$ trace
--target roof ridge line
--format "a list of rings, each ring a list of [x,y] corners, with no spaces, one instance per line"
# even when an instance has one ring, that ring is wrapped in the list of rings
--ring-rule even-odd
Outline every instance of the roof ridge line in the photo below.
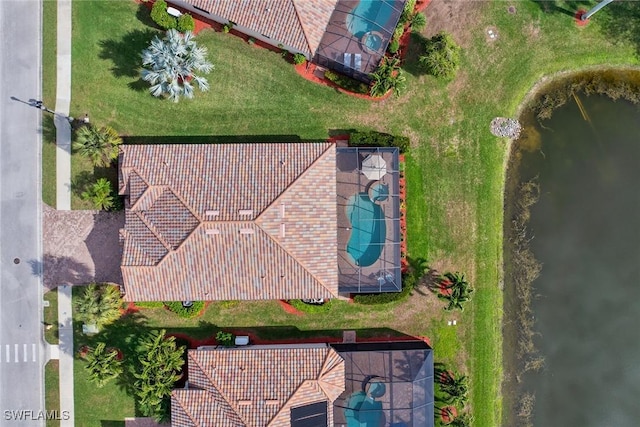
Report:
[[[187,410],[187,409],[177,397],[175,397],[175,392],[181,389],[174,389],[172,392],[172,396],[174,396],[177,402],[184,411],[188,418],[189,418],[195,427],[198,424],[192,415],[190,411]],[[200,390],[208,393],[206,390],[198,389]]]
[[[130,211],[133,213],[140,219],[151,232],[160,242],[164,246],[167,251],[167,254],[172,251],[171,245],[165,240],[150,220],[147,219],[143,211]],[[160,261],[159,259],[158,265],[166,256],[166,254]]]
[[[227,404],[231,410],[235,413],[239,420],[241,420],[245,425],[249,425],[239,412],[238,408],[234,405],[231,402],[227,397],[221,390],[218,383],[213,379],[206,369],[203,369],[202,365],[201,365],[194,356],[190,359],[196,364],[203,374],[209,381],[212,386],[214,387],[221,397]],[[193,352],[203,351],[195,349],[191,351]],[[206,351],[217,351],[215,350],[203,350]],[[189,363],[189,355],[188,357],[187,363]]]
[[[301,29],[304,36],[305,43],[308,51],[309,53],[312,58],[315,54],[316,53],[311,51],[311,46],[309,42],[309,35],[306,30],[306,28],[302,21],[302,19],[295,0],[290,0],[292,4]]]

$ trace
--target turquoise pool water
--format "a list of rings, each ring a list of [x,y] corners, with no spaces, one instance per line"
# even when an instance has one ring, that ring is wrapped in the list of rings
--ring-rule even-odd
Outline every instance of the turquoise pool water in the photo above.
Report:
[[[388,185],[384,184],[375,184],[371,189],[370,191],[371,199],[375,202],[387,200],[389,193]]]
[[[373,31],[379,31],[388,22],[392,15],[393,11],[392,7],[385,2],[378,0],[361,0],[358,4],[346,18],[346,24],[348,31],[359,39],[366,33]]]
[[[365,393],[361,391],[359,391],[352,394],[349,399],[347,404],[348,408],[344,410],[344,412],[348,427],[378,427],[381,425],[382,417],[382,403],[367,397]]]
[[[374,264],[380,256],[383,248],[386,236],[386,227],[384,219],[384,213],[381,207],[370,199],[368,193],[360,193],[352,196],[348,201],[346,208],[346,215],[350,222],[351,234],[346,248],[347,252],[352,258],[354,262],[357,266],[366,267]]]

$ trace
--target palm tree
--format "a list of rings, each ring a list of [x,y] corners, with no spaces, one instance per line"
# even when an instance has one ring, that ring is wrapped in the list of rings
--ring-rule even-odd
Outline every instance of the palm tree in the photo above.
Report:
[[[102,387],[111,380],[118,377],[123,372],[122,361],[118,359],[118,351],[114,349],[106,351],[106,344],[101,342],[91,351],[87,354],[86,359],[88,362],[86,368],[89,373],[89,380],[95,383],[97,387]]]
[[[82,199],[89,201],[93,204],[95,209],[102,210],[110,210],[114,205],[113,189],[109,180],[105,178],[100,178],[97,182],[90,186],[88,190],[84,191],[81,195]]]
[[[175,337],[166,337],[166,330],[153,331],[144,338],[141,344],[139,361],[141,367],[140,371],[134,374],[136,379],[135,384],[139,407],[144,415],[153,417],[160,422],[168,419],[170,403],[169,397],[175,383],[180,377],[179,372],[184,363],[183,355],[185,348],[176,346]]]
[[[444,309],[449,311],[456,308],[463,310],[462,304],[470,299],[470,296],[473,290],[470,285],[465,279],[463,274],[447,272],[439,278],[440,286],[440,291],[438,297],[448,300],[448,304]]]
[[[439,389],[443,392],[449,395],[448,403],[458,403],[464,405],[468,397],[468,381],[466,376],[462,375],[456,375],[449,373],[442,375],[439,384]]]
[[[199,89],[206,92],[209,88],[209,84],[205,78],[194,74],[194,72],[210,73],[214,66],[206,60],[207,48],[197,46],[192,32],[187,32],[183,35],[176,30],[171,29],[167,31],[165,39],[160,39],[156,36],[148,48],[142,52],[142,64],[144,68],[141,73],[141,78],[152,85],[150,89],[151,94],[156,97],[165,96],[177,103],[181,96],[192,98],[194,94],[194,87],[191,83],[192,80],[196,82]]]
[[[372,85],[370,89],[370,95],[373,97],[380,97],[386,94],[389,90],[393,90],[394,94],[398,95],[405,89],[406,79],[400,66],[400,59],[384,57],[376,70],[372,73],[369,76],[372,81]]]
[[[121,317],[120,309],[122,304],[119,288],[111,285],[101,286],[92,284],[85,287],[84,292],[74,301],[78,319],[87,324],[95,324],[98,329],[112,323]]]
[[[107,126],[98,128],[92,125],[88,125],[80,128],[77,132],[76,139],[73,144],[73,148],[84,157],[88,157],[92,162],[94,166],[103,167],[108,167],[118,156],[119,151],[118,146],[122,144],[122,140],[116,131],[112,128]]]

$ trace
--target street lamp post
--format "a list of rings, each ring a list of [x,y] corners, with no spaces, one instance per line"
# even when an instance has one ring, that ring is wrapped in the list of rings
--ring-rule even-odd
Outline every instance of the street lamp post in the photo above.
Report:
[[[581,19],[582,21],[586,21],[593,15],[601,9],[610,3],[614,1],[615,0],[603,0],[598,4],[588,11],[583,14],[582,13]]]

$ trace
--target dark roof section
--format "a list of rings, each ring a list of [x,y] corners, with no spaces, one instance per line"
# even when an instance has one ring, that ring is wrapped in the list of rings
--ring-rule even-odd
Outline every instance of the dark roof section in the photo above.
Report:
[[[328,402],[323,401],[291,409],[291,427],[326,427],[328,422]]]

